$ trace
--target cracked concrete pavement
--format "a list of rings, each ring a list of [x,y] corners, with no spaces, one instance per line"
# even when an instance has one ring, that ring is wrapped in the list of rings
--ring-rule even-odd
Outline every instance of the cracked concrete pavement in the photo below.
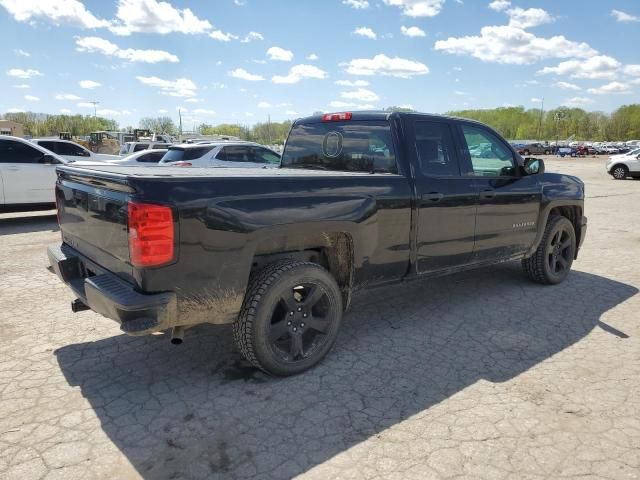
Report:
[[[355,301],[332,353],[318,368],[294,378],[272,379],[248,367],[233,347],[229,327],[202,326],[188,331],[183,346],[171,346],[165,334],[140,338],[123,336],[115,323],[90,312],[70,313],[71,292],[47,269],[45,245],[59,241],[54,214],[0,214],[0,237],[3,248],[0,270],[0,479],[148,478],[153,479],[245,478],[454,479],[627,479],[640,478],[640,210],[640,181],[613,181],[603,170],[604,159],[548,159],[548,170],[580,175],[586,183],[589,230],[583,251],[566,283],[547,288],[527,281],[516,263],[364,293]]]

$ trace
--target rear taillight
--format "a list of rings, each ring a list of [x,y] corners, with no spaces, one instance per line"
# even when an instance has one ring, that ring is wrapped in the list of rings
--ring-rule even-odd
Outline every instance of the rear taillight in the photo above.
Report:
[[[331,113],[325,114],[321,117],[323,122],[336,121],[340,121],[351,120],[352,116],[352,112],[344,112],[340,113]]]
[[[184,161],[174,162],[173,166],[188,167],[192,166],[192,163]]]
[[[131,263],[135,266],[145,267],[158,266],[172,261],[174,257],[174,225],[171,207],[153,204],[128,202],[128,232],[130,257]]]

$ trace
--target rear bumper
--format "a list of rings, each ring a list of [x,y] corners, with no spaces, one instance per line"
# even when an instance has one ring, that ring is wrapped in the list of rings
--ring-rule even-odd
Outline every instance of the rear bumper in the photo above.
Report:
[[[166,329],[177,324],[178,319],[176,294],[172,292],[145,294],[137,292],[132,285],[97,265],[66,244],[48,246],[48,256],[51,267],[59,278],[70,287],[79,300],[92,310],[119,323],[122,331],[131,335],[142,335]]]

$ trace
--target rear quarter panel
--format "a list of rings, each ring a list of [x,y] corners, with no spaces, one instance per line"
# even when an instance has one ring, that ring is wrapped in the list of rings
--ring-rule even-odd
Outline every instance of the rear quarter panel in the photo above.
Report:
[[[165,181],[136,179],[136,187],[144,201],[174,204],[178,212],[180,228],[179,258],[174,264],[158,269],[140,271],[138,281],[144,291],[174,290],[179,296],[179,309],[188,315],[189,323],[223,323],[232,321],[240,310],[255,254],[277,251],[295,251],[303,247],[325,246],[327,233],[344,232],[351,238],[353,253],[353,288],[402,277],[407,271],[410,257],[411,197],[408,182],[403,176],[386,174],[344,175],[325,176],[225,177],[193,179],[178,181],[169,178]]]

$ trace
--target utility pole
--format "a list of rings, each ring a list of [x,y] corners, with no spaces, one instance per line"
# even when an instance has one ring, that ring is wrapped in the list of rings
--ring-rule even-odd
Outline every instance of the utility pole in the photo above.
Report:
[[[181,111],[182,110],[178,109],[179,117],[179,135],[181,141],[182,139],[182,122]]]
[[[270,113],[268,116],[268,129],[269,145],[273,144],[272,143],[271,138],[271,128]]]
[[[542,97],[541,107],[540,112],[538,127],[538,139],[541,139],[541,130],[544,108],[544,97]]]
[[[94,108],[94,118],[98,117],[97,116],[97,110],[96,106],[101,102],[97,101],[91,101],[87,103],[89,103],[93,104]]]

